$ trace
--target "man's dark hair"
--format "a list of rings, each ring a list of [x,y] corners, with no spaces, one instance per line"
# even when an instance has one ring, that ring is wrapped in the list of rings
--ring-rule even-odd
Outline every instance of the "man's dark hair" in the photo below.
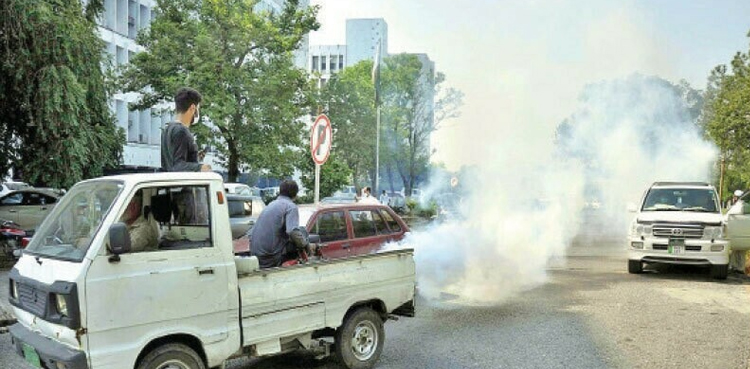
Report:
[[[298,191],[298,186],[296,182],[292,180],[284,180],[280,185],[279,192],[281,196],[285,196],[293,200],[297,195]]]
[[[187,111],[193,104],[197,105],[201,103],[202,99],[201,94],[197,90],[190,88],[181,88],[176,94],[174,98],[175,103],[175,107],[176,113],[182,113]]]

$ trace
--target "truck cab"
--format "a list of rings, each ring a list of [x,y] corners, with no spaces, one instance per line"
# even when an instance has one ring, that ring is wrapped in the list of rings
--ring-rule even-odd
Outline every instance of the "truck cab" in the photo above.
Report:
[[[245,355],[263,356],[298,348],[314,349],[313,336],[353,339],[351,314],[367,318],[371,338],[361,337],[363,345],[337,348],[336,355],[349,358],[349,367],[374,364],[382,349],[382,342],[371,342],[391,314],[413,315],[414,269],[412,251],[368,256],[356,260],[322,261],[288,268],[259,269],[257,258],[234,258],[225,189],[220,176],[213,173],[160,173],[104,177],[79,183],[71,189],[42,224],[10,275],[10,302],[19,323],[9,328],[17,352],[34,366],[50,368],[155,368],[175,360],[181,368],[198,369],[221,367],[228,358]],[[368,357],[353,355],[359,348],[371,353]]]

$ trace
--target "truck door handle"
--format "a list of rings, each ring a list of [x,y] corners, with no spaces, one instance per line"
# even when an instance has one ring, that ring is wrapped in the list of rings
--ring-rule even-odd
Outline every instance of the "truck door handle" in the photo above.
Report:
[[[351,243],[346,243],[342,245],[342,248],[345,249],[349,249],[351,245],[349,244]]]
[[[198,269],[198,274],[201,275],[214,274],[214,272],[213,268],[207,268],[205,269]]]
[[[16,213],[16,210],[10,209],[9,212],[12,213]]]
[[[41,207],[41,210],[47,210],[47,208],[48,207],[45,206]]]

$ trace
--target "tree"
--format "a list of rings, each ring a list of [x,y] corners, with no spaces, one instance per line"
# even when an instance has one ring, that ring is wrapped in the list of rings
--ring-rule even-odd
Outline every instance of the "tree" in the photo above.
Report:
[[[325,164],[321,166],[320,183],[320,198],[327,197],[332,195],[343,186],[351,182],[352,171],[340,157],[338,152],[332,152]],[[307,195],[304,200],[311,203],[314,198],[315,178],[315,164],[312,159],[309,151],[303,151],[301,161],[302,165],[300,166],[301,176],[300,178],[303,186],[308,190]]]
[[[98,38],[95,20],[104,8],[102,0],[89,0],[84,8],[80,0],[5,0],[0,3],[0,100],[0,156],[0,172],[6,173],[11,166],[22,172],[25,180],[37,185],[67,187],[82,179],[101,175],[105,167],[114,167],[120,163],[124,134],[116,125],[108,107],[110,92],[106,78],[107,64],[103,58],[104,43]]]
[[[299,8],[299,0],[289,0],[281,14],[256,10],[257,0],[158,0],[155,19],[148,30],[139,34],[138,41],[146,50],[136,55],[122,75],[126,91],[137,91],[143,94],[135,108],[146,108],[161,102],[170,101],[176,90],[183,86],[195,87],[204,97],[200,111],[207,116],[212,127],[196,127],[199,144],[208,143],[218,149],[220,161],[228,168],[228,181],[236,181],[241,169],[279,176],[290,175],[297,160],[296,153],[302,142],[301,132],[304,125],[300,118],[309,112],[313,102],[313,87],[305,71],[293,66],[293,52],[300,46],[303,36],[319,27],[316,18],[318,7]]]
[[[410,194],[418,177],[427,170],[431,153],[429,141],[432,133],[438,129],[443,121],[461,116],[459,110],[463,103],[463,93],[453,88],[444,88],[445,76],[442,72],[433,76],[431,67],[425,65],[415,54],[396,54],[385,59],[383,74],[383,111],[385,127],[384,137],[381,141],[386,167],[395,168],[402,182],[407,194]]]
[[[333,150],[337,153],[337,157],[351,169],[354,183],[361,184],[368,183],[368,174],[375,168],[375,139],[376,115],[374,101],[374,88],[370,75],[373,64],[369,59],[346,68],[333,76],[328,83],[321,91],[320,101],[327,106],[326,112],[332,122],[333,134]]]
[[[708,135],[717,144],[726,163],[726,172],[723,193],[728,194],[740,187],[744,190],[750,182],[750,51],[744,53],[740,52],[736,53],[729,67],[722,65],[717,66],[712,72],[709,78],[706,94],[706,103],[701,118],[701,123],[705,128]]]

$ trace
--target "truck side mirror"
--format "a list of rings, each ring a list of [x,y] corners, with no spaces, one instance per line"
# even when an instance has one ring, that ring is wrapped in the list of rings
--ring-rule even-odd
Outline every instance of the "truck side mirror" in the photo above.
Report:
[[[131,241],[127,227],[124,223],[118,222],[111,225],[109,231],[110,248],[112,253],[116,256],[126,253],[131,252]]]
[[[321,240],[319,235],[315,234],[310,234],[308,238],[309,239],[309,243],[316,244],[320,243]]]

